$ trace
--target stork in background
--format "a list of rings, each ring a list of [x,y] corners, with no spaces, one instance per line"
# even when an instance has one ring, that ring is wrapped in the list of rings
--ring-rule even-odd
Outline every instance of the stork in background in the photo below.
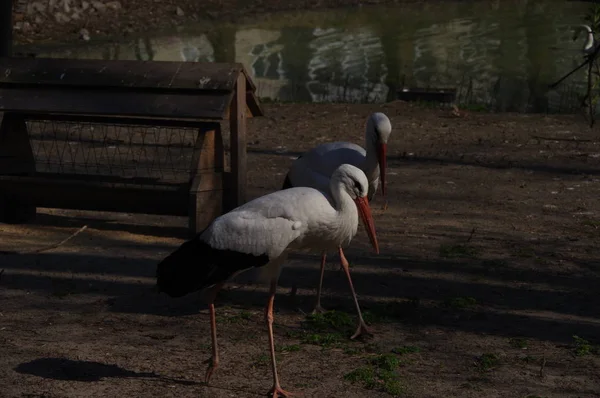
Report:
[[[366,122],[365,141],[365,149],[353,143],[347,142],[335,142],[322,144],[303,154],[293,162],[285,179],[282,189],[304,186],[311,187],[327,192],[329,188],[330,179],[335,170],[342,164],[351,164],[361,169],[365,174],[369,183],[368,198],[371,202],[381,182],[382,195],[385,200],[386,190],[386,161],[387,145],[392,129],[390,120],[384,113],[378,112],[370,115]],[[320,302],[327,252],[323,250],[320,267],[320,276],[314,312],[324,312]],[[364,332],[371,334],[363,319],[359,304],[354,290],[351,285],[352,293],[359,319],[360,326],[356,333],[350,338],[354,339]],[[343,254],[342,248],[338,248],[341,258]],[[294,285],[292,291],[296,290]]]
[[[577,40],[581,32],[585,32],[586,35],[582,50],[582,51],[586,56],[592,54],[595,50],[596,44],[594,36],[594,33],[592,29],[589,25],[582,24],[575,27],[573,37],[573,41]]]
[[[379,252],[374,223],[367,198],[369,183],[364,173],[356,167],[344,163],[332,174],[326,194],[313,188],[301,187],[275,192],[253,200],[215,219],[210,226],[193,239],[184,243],[157,266],[157,289],[173,297],[180,297],[192,292],[208,289],[210,321],[211,325],[212,354],[205,378],[207,385],[219,362],[217,342],[214,300],[217,293],[226,281],[241,272],[254,268],[261,268],[263,279],[269,279],[270,291],[265,313],[268,330],[273,377],[272,397],[286,397],[292,395],[281,388],[278,376],[275,355],[273,329],[273,303],[281,267],[291,249],[309,249],[323,251],[340,248],[341,261],[352,289],[352,283],[347,262],[340,247],[348,245],[357,232],[359,215],[362,220],[375,251]]]

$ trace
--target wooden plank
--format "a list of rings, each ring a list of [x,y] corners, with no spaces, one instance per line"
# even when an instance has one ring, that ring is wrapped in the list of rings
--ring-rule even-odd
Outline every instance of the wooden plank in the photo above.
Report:
[[[7,57],[11,56],[12,52],[12,32],[13,28],[12,15],[12,0],[2,0],[0,3],[0,57]]]
[[[30,143],[26,124],[24,119],[20,115],[9,113],[0,113],[0,173],[18,175],[32,175],[35,171],[35,160]],[[26,198],[17,198],[7,194],[0,192],[0,222],[13,223],[24,223],[35,219],[36,210],[35,206]]]
[[[246,100],[247,106],[249,110],[250,116],[248,117],[253,117],[264,116],[264,113],[261,106],[259,101],[258,98],[253,91],[248,91],[247,89],[246,94]]]
[[[204,90],[220,90],[233,91],[238,75],[243,71],[243,65],[234,63],[213,63],[154,61],[110,60],[60,59],[56,58],[0,58],[0,85],[17,84],[28,84],[62,86],[117,88],[122,87],[175,89],[199,91]]]
[[[12,174],[29,175],[35,173],[35,160],[30,143],[25,119],[19,114],[7,113],[0,113],[0,173],[5,174]]]
[[[223,203],[223,173],[224,159],[222,137],[219,125],[218,129],[210,130],[202,130],[198,131],[198,137],[196,141],[194,153],[194,158],[192,162],[193,174],[189,195],[189,230],[192,235],[197,233],[204,229],[218,216],[222,213]]]
[[[246,77],[241,73],[237,80],[235,92],[230,109],[230,122],[231,140],[230,138],[231,152],[232,192],[235,199],[236,207],[246,202],[247,174],[247,157],[246,148],[247,144],[246,129]]]
[[[218,128],[220,126],[218,122],[199,119],[178,119],[174,118],[122,117],[115,115],[100,115],[78,114],[48,114],[40,113],[38,114],[28,113],[21,114],[25,120],[48,120],[62,122],[78,122],[85,123],[108,124],[142,125],[151,126],[174,127],[204,128],[209,130]],[[194,129],[189,131],[195,133]]]
[[[103,211],[139,213],[184,216],[188,216],[188,201],[189,183],[176,185],[142,185],[111,183],[85,180],[59,179],[40,176],[31,177],[23,176],[0,176],[0,193],[18,199],[22,199],[41,207]]]
[[[99,115],[118,115],[128,117],[161,117],[165,118],[222,120],[230,98],[230,94],[179,94],[160,96],[148,93],[141,93],[132,91],[110,92],[92,92],[81,90],[64,88],[60,90],[52,89],[27,90],[23,89],[12,89],[2,88],[0,92],[0,111],[19,111],[25,113],[73,113]]]

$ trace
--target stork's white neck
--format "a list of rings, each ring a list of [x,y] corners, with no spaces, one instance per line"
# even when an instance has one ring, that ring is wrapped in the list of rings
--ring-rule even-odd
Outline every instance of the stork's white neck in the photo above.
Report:
[[[365,135],[365,142],[366,156],[365,163],[362,169],[370,182],[373,181],[379,177],[379,165],[378,160],[377,145],[378,139],[375,133],[368,129]]]
[[[345,189],[344,185],[340,182],[335,182],[331,188],[333,200],[333,204],[336,211],[336,218],[335,222],[336,226],[334,230],[343,246],[349,244],[353,237],[356,235],[358,226],[358,212],[357,207],[353,200]]]

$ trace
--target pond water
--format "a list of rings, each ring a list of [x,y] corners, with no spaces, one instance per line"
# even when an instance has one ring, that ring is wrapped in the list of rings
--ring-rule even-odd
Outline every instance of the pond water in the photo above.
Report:
[[[548,90],[546,86],[582,62],[583,37],[573,42],[573,27],[581,22],[591,3],[571,1],[493,0],[488,2],[441,2],[388,7],[361,7],[313,12],[278,13],[234,25],[205,22],[183,27],[174,32],[133,38],[117,43],[89,42],[63,46],[34,48],[38,56],[82,58],[242,62],[253,76],[260,97],[288,101],[329,101],[374,102],[394,99],[398,89],[405,87],[437,87],[456,88],[460,103],[482,104],[500,111],[568,111],[577,106],[577,93],[582,92],[581,82],[585,79],[585,71],[576,74],[555,90]],[[32,51],[31,47],[20,47],[15,51]]]

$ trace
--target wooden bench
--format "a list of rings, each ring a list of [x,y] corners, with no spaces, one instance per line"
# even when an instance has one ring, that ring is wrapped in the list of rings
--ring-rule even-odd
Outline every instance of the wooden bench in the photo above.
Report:
[[[194,233],[201,230],[223,211],[223,206],[230,207],[244,203],[246,199],[246,118],[263,115],[255,93],[255,87],[241,64],[139,61],[72,60],[63,59],[0,58],[0,222],[20,223],[32,220],[38,207],[188,216],[190,231]],[[229,174],[226,169],[220,122],[228,119],[230,126],[231,159]],[[167,138],[160,141],[156,132]]]

